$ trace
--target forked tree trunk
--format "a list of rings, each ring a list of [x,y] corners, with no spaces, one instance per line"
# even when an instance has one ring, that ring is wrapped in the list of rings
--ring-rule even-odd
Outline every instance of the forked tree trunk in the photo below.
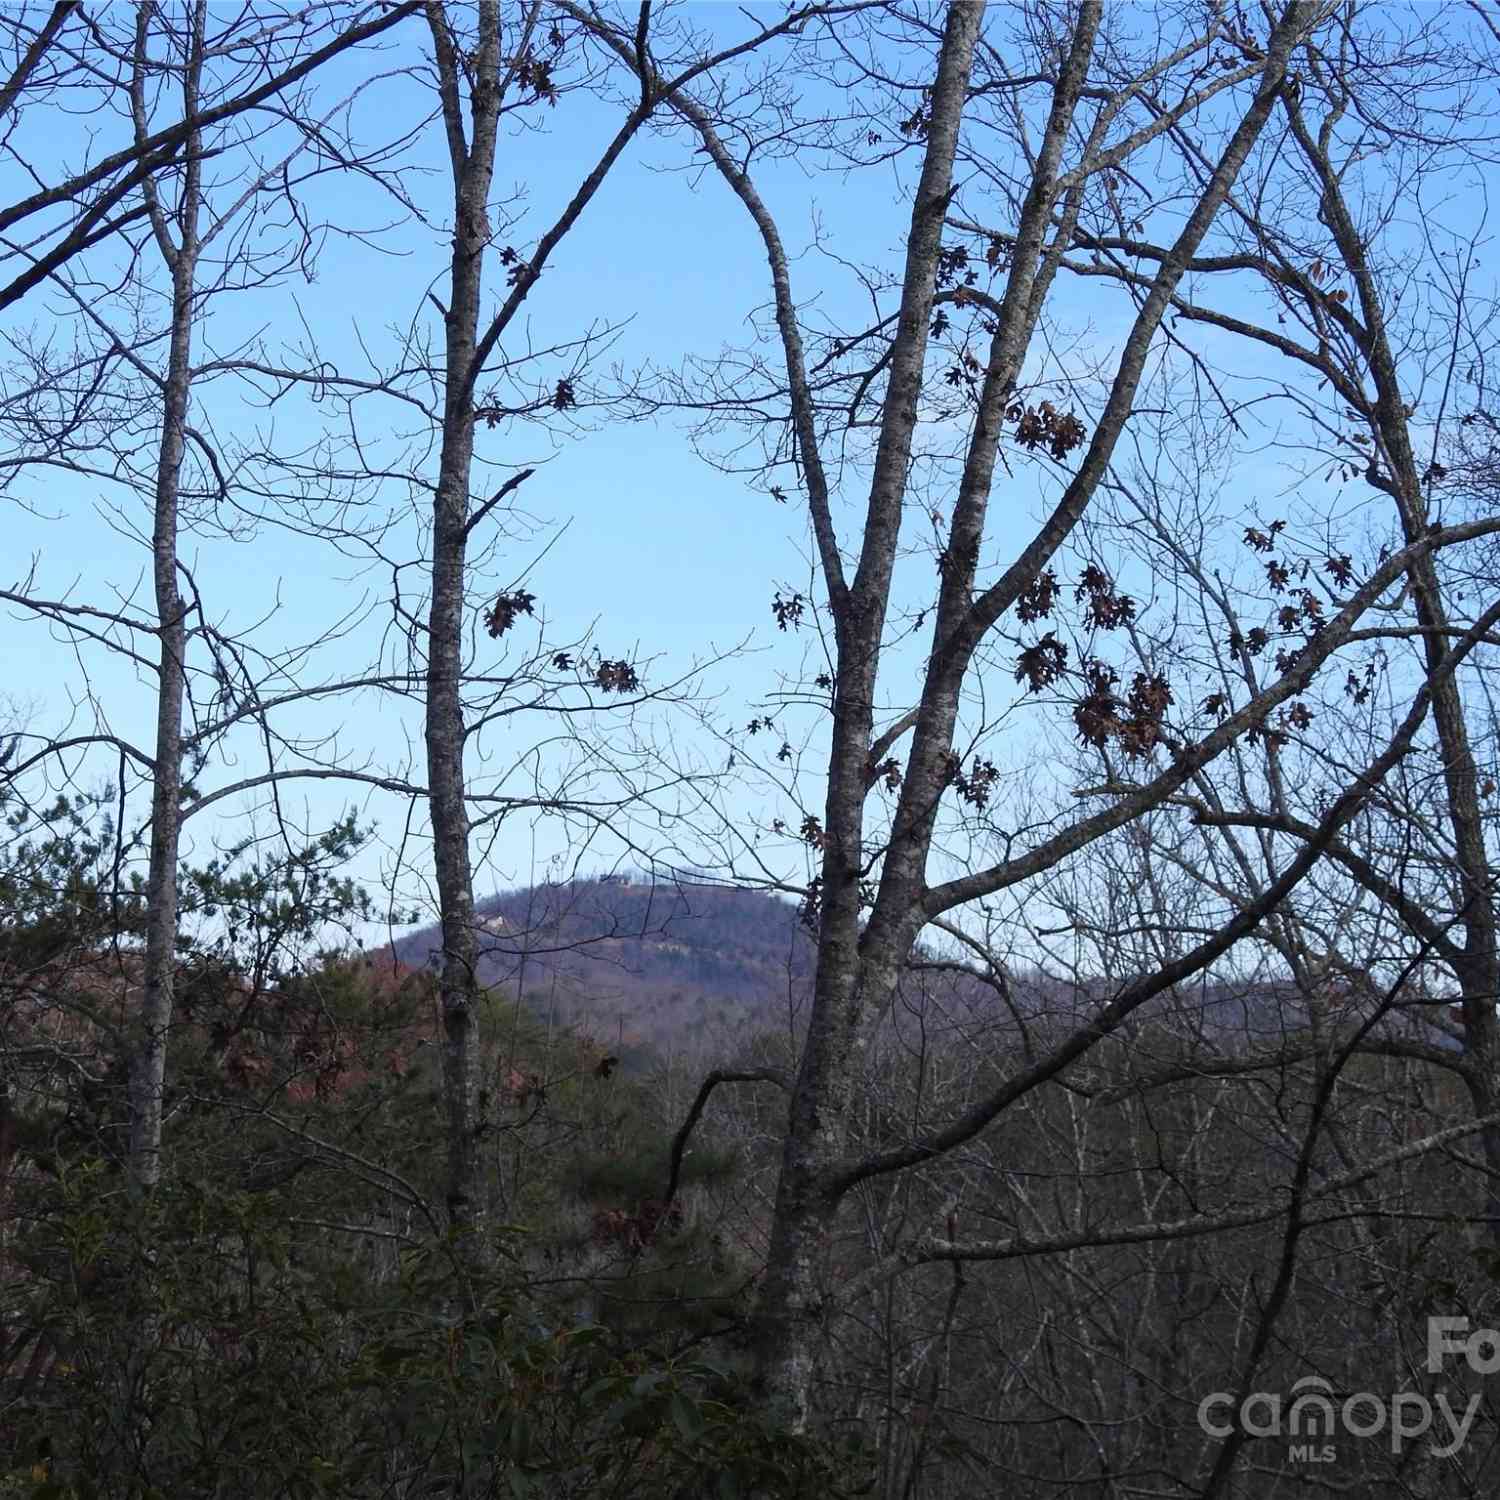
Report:
[[[936,274],[959,131],[985,5],[961,0],[948,13],[932,95],[926,152],[912,214],[900,315],[885,401],[867,524],[859,566],[848,600],[835,606],[838,664],[823,848],[819,936],[812,1011],[785,1141],[767,1265],[758,1306],[759,1376],[769,1395],[784,1404],[794,1429],[806,1426],[819,1329],[819,1276],[839,1201],[825,1190],[825,1171],[844,1155],[866,1017],[896,982],[895,969],[875,970],[861,963],[859,917],[864,859],[863,837],[877,674],[936,285]]]
[[[1036,325],[1037,310],[1070,236],[1089,162],[1068,177],[1058,171],[1093,52],[1102,9],[1097,0],[1081,4],[1059,58],[1051,113],[1030,177],[947,540],[921,701],[904,723],[913,739],[867,922],[860,923],[861,889],[874,859],[865,844],[864,806],[876,762],[890,746],[873,738],[876,678],[900,530],[953,163],[984,6],[956,0],[949,8],[930,104],[925,158],[913,208],[903,289],[857,570],[846,587],[836,550],[819,546],[836,634],[837,669],[821,876],[818,951],[808,1033],[793,1096],[757,1322],[760,1379],[797,1428],[807,1424],[821,1325],[821,1287],[840,1202],[855,1180],[925,1160],[923,1150],[900,1162],[852,1163],[847,1128],[865,1074],[864,1049],[874,1019],[885,1009],[922,926],[955,904],[988,894],[1005,877],[990,871],[930,891],[926,882],[938,803],[953,774],[955,725],[966,673],[978,644],[1067,539],[1097,492],[1131,410],[1150,348],[1171,298],[1276,105],[1290,50],[1311,12],[1300,0],[1290,2],[1269,37],[1256,92],[1203,186],[1132,325],[1088,448],[1051,517],[997,583],[979,589],[975,575],[1003,416]],[[801,360],[778,301],[794,402]],[[829,512],[810,484],[815,530],[832,527]],[[806,451],[817,439],[799,434],[805,473],[817,467]],[[779,246],[767,235],[774,270]],[[1053,857],[1072,852],[1064,839]]]

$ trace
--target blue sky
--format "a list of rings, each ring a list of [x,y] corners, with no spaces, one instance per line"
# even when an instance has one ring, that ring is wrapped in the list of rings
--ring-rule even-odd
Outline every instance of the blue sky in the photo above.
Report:
[[[655,682],[752,637],[752,653],[717,667],[702,682],[724,722],[744,725],[782,668],[795,671],[802,647],[775,630],[768,604],[778,582],[807,586],[802,515],[696,458],[677,417],[609,423],[553,448],[530,434],[481,433],[481,455],[501,467],[547,459],[518,497],[539,528],[499,549],[492,576],[500,586],[524,573],[553,642],[568,642],[593,629],[606,654],[652,657]],[[681,140],[642,135],[628,150],[534,292],[515,338],[543,345],[581,332],[595,316],[622,324],[603,364],[629,369],[750,342],[747,316],[769,296],[764,256],[749,219],[715,174],[660,170],[684,159]],[[199,334],[200,357],[259,337],[271,357],[313,326],[323,355],[362,377],[360,343],[381,362],[395,349],[389,329],[416,316],[435,331],[438,314],[422,300],[430,284],[442,294],[447,183],[440,130],[429,129],[401,183],[438,224],[409,224],[384,238],[380,252],[336,234],[326,239],[312,286],[297,281],[217,300]],[[144,502],[100,478],[36,469],[14,484],[7,519],[7,586],[35,557],[40,592],[90,601],[129,596],[140,609],[150,603],[147,551],[120,528],[150,525]],[[266,526],[251,543],[185,536],[182,547],[213,619],[228,625],[262,620],[261,642],[301,640],[387,590],[388,575]],[[904,214],[894,173],[840,179],[773,161],[756,175],[794,254],[802,255],[816,215],[842,255],[884,261],[900,249]],[[555,214],[617,126],[621,109],[582,93],[543,113],[545,129],[511,133],[496,168],[497,199],[525,192],[525,214],[507,237],[524,250]],[[0,682],[35,725],[87,727],[79,659],[55,631],[11,616],[0,640]],[[344,747],[380,758],[421,733],[416,713],[370,695],[298,720],[337,730]],[[88,676],[111,730],[150,749],[152,698],[134,669],[93,653]],[[531,880],[535,863],[567,849],[568,832],[519,819],[494,848],[479,889]],[[308,194],[316,214],[341,230],[389,219],[390,207],[370,185],[334,175]],[[226,442],[264,421],[227,387],[203,386],[195,398],[195,420]],[[9,321],[67,338],[71,311],[57,291],[36,292]],[[369,97],[369,128],[423,106],[411,79],[378,84]],[[315,439],[320,412],[306,402],[282,402],[276,412],[278,440],[293,446]],[[288,788],[287,808],[306,804],[309,825],[328,819],[345,798],[328,783]],[[372,651],[381,611],[323,661],[327,676],[350,669]],[[691,760],[723,756],[686,721],[659,724]],[[200,779],[205,791],[245,774],[253,747],[240,740],[235,763],[209,767]],[[740,15],[698,5],[691,12],[727,33],[744,29]],[[832,316],[826,264],[799,262],[801,286],[819,283]],[[370,803],[388,838],[401,826],[399,808]],[[517,722],[514,743],[548,728]],[[203,818],[191,826],[199,850],[210,834]],[[731,801],[742,818],[765,799]],[[588,860],[602,862],[616,853],[605,840]],[[107,760],[84,765],[83,780],[107,770]],[[503,268],[492,263],[491,287],[503,288]]]
[[[488,585],[532,590],[550,642],[563,645],[592,630],[607,655],[648,657],[655,685],[750,637],[749,653],[714,667],[701,681],[713,721],[741,729],[817,643],[777,632],[768,605],[777,586],[809,589],[804,516],[754,488],[750,475],[723,475],[692,453],[683,416],[665,415],[605,422],[554,445],[537,432],[481,431],[479,449],[497,484],[517,466],[542,462],[517,499],[537,525],[500,542]],[[765,257],[749,217],[713,171],[682,171],[692,155],[681,136],[639,135],[552,261],[507,342],[507,353],[577,337],[596,319],[619,325],[598,377],[752,344],[751,313],[764,315],[770,292]],[[388,199],[363,179],[326,175],[304,194],[311,214],[328,225],[313,284],[288,275],[273,286],[216,300],[200,331],[199,350],[226,352],[255,341],[274,364],[314,330],[320,356],[359,378],[396,360],[401,329],[440,330],[428,289],[443,295],[448,184],[441,130],[432,125],[406,156],[399,183],[432,221],[399,225],[372,246],[348,234],[395,218]],[[250,542],[186,536],[182,547],[214,622],[255,631],[264,647],[314,638],[337,620],[355,621],[341,640],[291,674],[302,685],[359,671],[378,651],[389,612],[389,570],[269,526]],[[843,174],[788,160],[764,162],[755,175],[793,256],[793,283],[811,317],[858,329],[870,305],[857,280],[814,240],[847,262],[898,267],[907,224],[909,155],[896,165]],[[36,469],[12,484],[6,515],[7,586],[37,558],[37,587],[48,595],[149,604],[148,554],[119,528],[146,524],[146,505],[100,478]],[[496,237],[525,252],[555,216],[620,123],[621,104],[580,92],[507,134],[496,171],[496,199],[520,217]],[[85,731],[93,711],[73,648],[11,612],[0,638],[0,685],[44,731]],[[290,720],[305,734],[333,734],[352,763],[392,767],[420,749],[420,711],[368,693],[302,710]],[[249,407],[231,385],[201,386],[193,418],[229,448],[274,419],[279,446],[306,446],[339,419],[335,403],[288,397],[271,414]],[[576,829],[555,818],[519,816],[482,841],[479,893],[567,870]],[[1116,347],[1129,310],[1096,289],[1071,285],[1060,299],[1059,359],[1082,366]],[[152,698],[134,669],[94,652],[87,677],[112,731],[150,747]],[[1022,466],[998,488],[989,550],[1000,559],[1026,536],[1050,498],[1035,469]],[[1289,473],[1279,455],[1246,453],[1220,502],[1247,515],[1284,509]],[[419,117],[431,103],[411,78],[376,81],[355,105],[359,136],[369,140]],[[690,716],[660,714],[644,725],[687,764],[720,767],[727,749]],[[382,834],[359,873],[378,886],[400,843],[406,809],[390,798],[355,796]],[[67,340],[76,312],[51,288],[12,310],[4,327]],[[289,787],[283,808],[313,829],[328,823],[350,799],[345,789],[322,781]],[[767,786],[728,785],[722,803],[734,831],[791,811]],[[415,528],[402,486],[386,482],[368,496],[393,517],[385,551],[415,557]],[[721,841],[644,822],[641,839],[683,860],[709,863]],[[370,403],[360,432],[370,454],[396,454],[406,408]],[[88,119],[23,121],[36,149],[82,153]],[[205,791],[253,772],[255,746],[240,735],[199,779]],[[522,716],[484,742],[499,758],[548,737],[554,726]],[[196,853],[241,830],[242,800],[190,825]],[[744,32],[739,8],[692,3],[682,13],[726,38]],[[370,76],[370,61],[349,62],[319,85],[329,100]],[[812,745],[804,803],[817,809],[816,721],[804,715],[793,746]],[[426,862],[419,839],[405,848],[404,894],[420,896]],[[620,844],[604,837],[581,857],[586,870],[623,856]],[[1008,740],[1008,754],[1023,768],[1040,743],[1026,729]],[[931,579],[931,558],[915,558],[909,599],[920,603]],[[842,498],[846,544],[861,495],[856,472]],[[1014,694],[1008,671],[988,683],[992,715]],[[381,65],[409,60],[421,34],[410,29]],[[0,163],[0,193],[19,194],[20,174]],[[503,644],[515,651],[536,638],[527,620]],[[784,846],[777,868],[795,877],[802,855]],[[567,366],[542,360],[536,378],[546,384]],[[91,784],[110,764],[93,758],[79,772]],[[503,267],[491,264],[492,296],[503,290]],[[898,660],[914,660],[921,640],[910,638]]]

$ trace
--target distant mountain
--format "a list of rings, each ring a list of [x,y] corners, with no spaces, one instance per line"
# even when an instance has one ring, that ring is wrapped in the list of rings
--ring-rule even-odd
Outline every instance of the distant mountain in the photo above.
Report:
[[[603,876],[497,894],[476,907],[482,929],[479,982],[522,997],[535,1015],[577,1028],[607,1046],[627,1063],[648,1058],[726,1056],[753,1034],[795,1031],[805,1010],[815,960],[812,939],[793,904],[773,894],[706,884]],[[980,1035],[992,1057],[1014,1045],[1041,1049],[1087,1023],[1121,988],[1100,979],[1077,984],[1033,973],[1011,975],[1003,997],[978,977],[951,965],[914,974],[889,1023],[900,1029],[904,1017]],[[1292,985],[1274,979],[1230,984],[1201,977],[1154,999],[1132,1016],[1124,1031],[1161,1027],[1193,1051],[1228,1054],[1271,1049],[1310,1028],[1309,1003]],[[1451,1023],[1444,1033],[1444,1005],[1429,1005],[1388,1016],[1376,1029],[1381,1036],[1401,1035],[1442,1049],[1454,1046]],[[1327,1019],[1348,1025],[1369,1013],[1369,990],[1326,986],[1313,1002]],[[399,938],[394,955],[417,969],[438,962],[441,941],[435,926]]]
[[[582,1028],[615,1049],[702,1052],[720,1049],[753,1032],[785,1027],[805,996],[812,971],[813,944],[792,903],[765,893],[709,885],[608,876],[501,893],[477,904],[482,929],[479,981],[523,996],[534,1013]],[[438,929],[430,927],[396,940],[396,957],[417,968],[436,961],[441,950]]]

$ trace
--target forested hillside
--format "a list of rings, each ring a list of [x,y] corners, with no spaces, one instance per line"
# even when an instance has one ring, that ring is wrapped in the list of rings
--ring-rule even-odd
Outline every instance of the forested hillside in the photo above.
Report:
[[[792,902],[761,893],[663,878],[614,876],[543,886],[495,896],[475,904],[480,934],[478,974],[482,983],[522,997],[530,1012],[586,1030],[625,1056],[683,1053],[699,1064],[719,1060],[757,1033],[793,1029],[806,1001],[812,970],[813,940]],[[401,937],[392,948],[399,961],[419,967],[430,965],[441,950],[440,933],[429,928]]]
[[[144,1205],[122,1190],[128,1138],[114,1113],[122,1088],[122,1037],[139,1002],[139,956],[97,881],[101,849],[77,811],[17,846],[2,887],[14,919],[0,948],[11,1069],[0,1126],[10,1393],[3,1426],[17,1495],[79,1492],[126,1467],[160,1493],[306,1494],[452,1484],[455,1462],[564,1495],[691,1493],[709,1471],[722,1493],[866,1493],[872,1474],[980,1497],[997,1469],[1028,1472],[1032,1494],[1062,1493],[1098,1453],[1058,1411],[1111,1412],[1110,1461],[1173,1472],[1195,1462],[1204,1437],[1183,1384],[1211,1382],[1244,1325],[1243,1286],[1271,1277],[1296,1343],[1268,1364],[1291,1383],[1310,1352],[1350,1388],[1382,1379],[1382,1334],[1399,1339],[1404,1309],[1489,1306],[1494,1264],[1444,1221],[1465,1180],[1462,1159],[1426,1160],[1374,1245],[1345,1214],[1310,1213],[1302,1273],[1283,1283],[1284,1230],[1259,1205],[1278,1181],[1300,1098],[1226,1090],[1235,1077],[1317,1087],[1318,1028],[1334,1019],[1325,1001],[1269,984],[1169,993],[983,1144],[890,1186],[859,1189],[860,1212],[830,1246],[828,1293],[852,1309],[836,1369],[819,1388],[840,1446],[803,1451],[753,1421],[753,1294],[766,1251],[790,1074],[809,1000],[804,977],[791,1028],[776,1021],[786,988],[747,1003],[740,1031],[703,1041],[686,1010],[666,1010],[667,1054],[638,1043],[626,1055],[495,986],[483,1002],[480,1163],[492,1193],[497,1274],[471,1305],[443,1313],[455,1246],[431,1235],[442,1171],[423,1142],[442,1097],[442,1020],[433,972],[380,953],[319,955],[304,890],[337,853],[307,859],[290,881],[276,865],[193,874],[199,899],[232,915],[238,936],[183,952],[164,1108],[173,1125],[175,1170]],[[867,1151],[901,1150],[923,1105],[959,1119],[989,1090],[1013,1085],[1109,1002],[1038,974],[991,976],[921,953],[873,1039],[855,1136]],[[600,931],[647,974],[661,963],[642,916],[654,910],[695,965],[699,940],[748,964],[805,930],[785,902],[744,892],[650,890],[597,879],[489,902],[497,911],[550,913],[531,935],[568,934],[571,962]],[[1351,1066],[1314,1201],[1338,1190],[1354,1152],[1401,1161],[1413,1121],[1438,1129],[1455,1107],[1452,1052],[1414,1069],[1410,1035]],[[995,1260],[910,1266],[891,1296],[903,1222],[932,1216],[999,1240]],[[1369,1487],[1405,1482],[1382,1448],[1350,1455],[1338,1472]],[[1214,1244],[1136,1228],[1144,1189],[1156,1224],[1217,1222]],[[1028,1340],[1021,1381],[995,1335],[1002,1327]],[[338,920],[359,895],[336,884],[315,915]],[[1349,1264],[1380,1276],[1379,1299],[1358,1298]],[[1421,1095],[1395,1120],[1383,1103],[1404,1087]]]
[[[760,1037],[799,1044],[812,997],[814,942],[805,914],[784,897],[677,877],[615,874],[508,892],[477,902],[479,978],[486,987],[514,998],[539,1022],[559,1024],[596,1039],[632,1070],[672,1059],[701,1071],[724,1063]],[[919,945],[910,958],[905,1002],[921,997],[967,1023],[1016,1040],[1024,1031],[1058,1040],[1105,1008],[1134,975],[1116,981],[1027,964],[1009,967],[998,985],[950,943]],[[1253,1055],[1342,1012],[1358,1013],[1358,991],[1327,982],[1312,996],[1293,981],[1265,974],[1200,976],[1145,1003],[1122,1029],[1164,1026],[1224,1055]],[[1375,1035],[1449,1050],[1459,1048],[1459,1008],[1424,997],[1376,1019]],[[379,968],[433,969],[441,957],[439,931],[423,927],[366,956]]]
[[[604,1048],[498,997],[486,1001],[482,1161],[498,1210],[493,1242],[507,1269],[451,1303],[456,1246],[434,1214],[442,1181],[425,1139],[442,1097],[441,1029],[432,974],[358,955],[320,954],[308,944],[307,908],[283,905],[279,870],[196,880],[201,895],[233,917],[239,937],[182,953],[164,1110],[174,1129],[174,1168],[147,1202],[129,1193],[122,1100],[126,1034],[140,1007],[140,954],[107,907],[96,879],[98,847],[75,825],[72,834],[21,843],[0,877],[10,916],[0,940],[0,987],[10,1068],[0,1095],[0,1304],[7,1375],[0,1494],[317,1494],[448,1487],[456,1470],[535,1476],[557,1494],[658,1494],[722,1466],[737,1493],[822,1471],[823,1459],[789,1450],[740,1411],[735,1364],[698,1358],[703,1335],[742,1321],[753,1262],[731,1224],[748,1147],[717,1131],[678,1170],[670,1197],[672,1097],[655,1065],[627,1077]],[[325,919],[347,909],[348,892],[323,905]]]

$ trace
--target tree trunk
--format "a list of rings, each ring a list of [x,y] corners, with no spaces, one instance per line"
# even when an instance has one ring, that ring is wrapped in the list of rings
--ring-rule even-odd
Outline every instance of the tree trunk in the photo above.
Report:
[[[1440,674],[1454,634],[1436,562],[1429,553],[1416,557],[1408,572],[1442,758],[1446,821],[1451,831],[1459,929],[1463,936],[1463,954],[1455,969],[1461,990],[1465,1047],[1472,1064],[1465,1077],[1476,1117],[1489,1117],[1497,1108],[1496,1068],[1500,1061],[1496,1006],[1500,991],[1500,929],[1497,924],[1478,769],[1469,734],[1461,683],[1456,673]],[[1356,224],[1324,143],[1315,141],[1295,103],[1288,105],[1296,138],[1323,186],[1322,214],[1353,280],[1364,325],[1358,340],[1376,392],[1370,410],[1389,474],[1380,475],[1372,458],[1370,477],[1393,498],[1406,544],[1417,542],[1431,529],[1423,478],[1385,322],[1383,298],[1369,262],[1367,245]],[[1480,1133],[1488,1172],[1484,1207],[1494,1236],[1500,1237],[1500,1127],[1491,1125]]]
[[[1015,878],[997,870],[930,890],[926,881],[938,800],[955,776],[954,729],[963,681],[979,642],[1067,539],[1100,485],[1134,403],[1150,346],[1171,298],[1276,105],[1291,47],[1307,21],[1307,8],[1293,0],[1272,30],[1254,98],[1206,181],[1137,313],[1087,451],[1047,524],[996,583],[975,592],[979,545],[1003,412],[1036,321],[1032,310],[1054,273],[1074,222],[1083,167],[1069,181],[1057,167],[1089,69],[1102,7],[1094,0],[1082,5],[1061,52],[1043,148],[1030,163],[1030,183],[955,510],[940,563],[939,601],[920,705],[901,722],[915,732],[868,922],[860,929],[861,888],[878,861],[864,840],[864,807],[877,761],[890,740],[872,741],[876,679],[900,529],[953,169],[983,6],[957,0],[949,9],[930,105],[925,158],[913,208],[903,289],[856,576],[846,593],[826,560],[837,653],[829,784],[822,844],[818,951],[808,1035],[793,1097],[758,1318],[758,1374],[769,1395],[785,1402],[794,1428],[807,1424],[820,1320],[819,1287],[841,1197],[867,1171],[850,1172],[846,1121],[864,1077],[864,1049],[872,1020],[888,1003],[920,930],[929,918]]]
[[[133,1182],[144,1188],[154,1187],[160,1176],[166,1053],[172,1016],[178,917],[177,873],[181,827],[182,737],[187,606],[177,589],[180,478],[191,382],[191,356],[201,199],[200,132],[189,135],[179,200],[174,216],[177,239],[150,186],[147,190],[154,235],[172,276],[172,318],[155,489],[152,552],[159,653],[150,852],[146,892],[147,914],[144,991],[140,1012],[134,1021],[128,1081],[128,1167]],[[193,51],[184,75],[184,115],[197,113],[206,0],[200,0],[194,12]],[[140,71],[144,68],[149,7],[142,7],[137,27],[137,86],[134,92],[137,134],[144,137],[146,126]]]
[[[839,1203],[823,1184],[824,1171],[844,1154],[846,1123],[859,1077],[865,1018],[890,995],[896,970],[861,963],[859,920],[864,860],[863,835],[877,674],[924,364],[945,212],[949,201],[958,135],[984,4],[960,0],[949,8],[933,91],[926,153],[913,208],[900,313],[859,567],[847,598],[835,607],[838,669],[821,873],[818,951],[811,1022],[792,1098],[766,1271],[758,1306],[759,1377],[768,1394],[787,1404],[794,1429],[806,1426],[819,1325],[818,1275]]]
[[[474,436],[474,385],[485,254],[489,237],[487,201],[492,179],[498,120],[499,14],[494,0],[480,3],[467,136],[461,100],[461,68],[443,6],[428,5],[454,188],[454,219],[448,308],[445,313],[444,411],[438,477],[433,504],[432,579],[428,634],[425,735],[430,806],[443,950],[440,984],[447,1135],[446,1199],[451,1226],[464,1231],[476,1228],[484,1216],[477,1166],[480,1041],[475,1010],[477,953],[464,764],[466,733],[462,700],[466,559]]]

